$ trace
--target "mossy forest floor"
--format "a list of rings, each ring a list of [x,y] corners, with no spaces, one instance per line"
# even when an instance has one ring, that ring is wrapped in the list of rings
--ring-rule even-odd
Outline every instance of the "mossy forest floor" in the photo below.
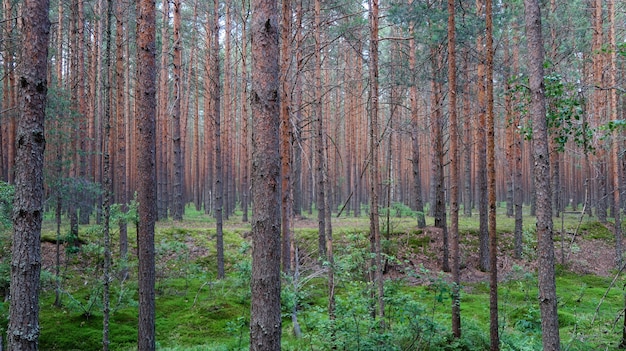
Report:
[[[371,318],[372,302],[367,278],[369,266],[368,217],[333,218],[337,304],[335,320],[329,320],[327,312],[326,267],[316,262],[317,235],[315,214],[295,220],[295,234],[300,265],[297,278],[285,276],[283,280],[283,350],[487,350],[489,343],[489,274],[478,270],[478,216],[460,218],[462,281],[462,339],[452,339],[450,324],[450,275],[440,271],[442,244],[440,232],[430,227],[418,230],[414,213],[404,210],[392,212],[388,222],[383,213],[381,224],[386,263],[385,301],[386,314],[383,320]],[[216,280],[215,221],[189,207],[183,222],[165,221],[158,223],[156,236],[157,272],[157,344],[159,350],[246,350],[248,346],[251,258],[250,223],[242,223],[238,212],[225,225],[226,280]],[[591,217],[566,214],[554,220],[560,334],[563,350],[614,350],[622,338],[625,275],[614,271],[614,240],[611,231]],[[51,215],[45,219],[42,243],[44,263],[41,281],[40,350],[97,350],[102,348],[102,246],[101,229],[98,225],[80,226],[81,246],[73,249],[61,247],[61,307],[55,307],[56,231]],[[499,242],[499,309],[502,350],[541,350],[540,316],[537,299],[535,222],[533,217],[524,217],[524,252],[521,260],[513,260],[513,219],[504,216],[504,208],[500,208],[497,223]],[[116,260],[112,285],[111,350],[136,350],[137,318],[136,244],[134,228],[129,225],[130,257],[126,264]],[[9,304],[0,302],[0,332],[6,332]],[[294,319],[303,331],[299,337],[294,334]],[[130,273],[125,279],[121,272],[125,266]]]

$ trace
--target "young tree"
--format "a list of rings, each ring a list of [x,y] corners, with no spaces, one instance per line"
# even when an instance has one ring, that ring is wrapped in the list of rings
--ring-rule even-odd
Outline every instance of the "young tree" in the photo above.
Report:
[[[250,351],[278,351],[281,347],[281,310],[280,293],[281,289],[280,272],[281,255],[280,234],[280,197],[279,110],[279,30],[277,0],[253,0],[251,29],[252,37],[252,77],[251,100],[253,114],[252,163],[252,183],[253,209],[252,232],[253,241],[251,290],[252,294],[250,329]]]
[[[37,350],[39,334],[39,282],[41,267],[41,251],[40,240],[44,198],[43,175],[45,141],[44,128],[47,88],[47,67],[50,21],[48,17],[49,0],[26,0],[22,14],[23,48],[19,76],[19,109],[21,113],[17,130],[17,146],[15,164],[15,191],[13,219],[14,233],[12,250],[10,295],[11,299],[9,321],[7,332],[9,350]]]
[[[156,49],[155,40],[156,36],[155,5],[154,0],[138,0],[137,5],[137,47],[139,64],[137,70],[137,92],[136,96],[137,112],[137,175],[138,179],[137,192],[139,221],[137,234],[139,302],[138,331],[138,350],[143,351],[155,350],[155,271],[154,234],[156,215],[156,180],[155,157],[156,141],[155,137],[156,115]]]
[[[543,70],[544,52],[541,24],[541,14],[538,0],[524,0],[525,10],[526,30],[529,58],[528,62],[529,72],[529,83],[531,98],[531,103],[529,111],[532,119],[532,134],[537,211],[538,269],[539,301],[541,316],[543,350],[548,351],[556,351],[560,350],[555,273],[555,262],[554,253],[551,193],[549,173],[550,172],[544,86],[544,74]]]

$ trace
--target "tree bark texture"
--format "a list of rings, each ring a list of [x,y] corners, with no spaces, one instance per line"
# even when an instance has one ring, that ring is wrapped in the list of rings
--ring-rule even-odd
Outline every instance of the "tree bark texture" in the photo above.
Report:
[[[493,80],[494,66],[493,62],[494,58],[493,37],[493,9],[492,0],[486,0],[486,22],[486,94],[487,102],[486,106],[487,161],[487,181],[488,203],[488,222],[489,244],[490,282],[490,339],[491,343],[490,347],[491,351],[498,351],[500,348],[498,321],[498,292],[497,287],[498,283],[497,272],[497,248],[496,215],[496,196],[495,133],[494,110],[494,91]]]
[[[138,0],[137,5],[137,46],[139,63],[137,73],[137,92],[136,96],[137,112],[137,161],[138,193],[137,197],[139,204],[138,210],[139,220],[137,236],[139,308],[138,323],[138,351],[155,351],[155,276],[154,235],[156,216],[156,176],[155,157],[156,141],[155,137],[156,121],[156,81],[155,4],[154,0]]]
[[[315,177],[316,181],[315,194],[315,203],[318,214],[318,254],[320,259],[325,259],[326,255],[326,243],[325,232],[326,228],[325,221],[325,213],[326,209],[325,204],[324,172],[323,139],[324,130],[322,102],[322,79],[321,75],[322,65],[322,52],[321,33],[322,29],[321,14],[321,0],[314,1],[315,11],[315,48],[314,52],[315,64],[314,72],[315,90],[314,114],[315,118]]]
[[[291,35],[291,19],[292,15],[291,4],[290,0],[283,0],[282,5],[281,52],[280,50],[281,62],[280,66],[281,72],[280,129],[281,174],[281,189],[282,245],[282,261],[283,271],[290,272],[290,267],[291,225],[291,220],[293,216],[291,190],[291,173],[292,149],[291,145],[292,137],[292,130],[290,120],[290,107],[291,103],[290,94],[289,71],[289,64],[291,57],[289,52]]]
[[[486,146],[486,85],[485,58],[484,35],[482,32],[477,38],[477,49],[479,53],[477,72],[477,93],[478,117],[475,140],[476,146],[476,170],[478,206],[479,218],[479,269],[485,271],[489,271],[489,245],[488,222],[488,204]],[[484,0],[477,0],[476,4],[478,16],[482,18],[484,11]]]
[[[21,113],[17,130],[15,169],[15,191],[13,217],[14,234],[12,247],[10,292],[11,300],[7,333],[9,350],[24,351],[38,349],[39,327],[39,282],[41,267],[41,250],[40,241],[44,194],[43,179],[45,139],[44,132],[47,86],[47,66],[50,23],[48,16],[49,0],[25,0],[22,17],[23,25],[23,47],[21,69],[19,73],[19,108]]]
[[[181,76],[182,72],[182,48],[180,31],[181,23],[181,16],[180,12],[181,0],[172,0],[173,10],[173,80],[174,84],[173,89],[172,126],[173,173],[173,192],[172,215],[173,219],[179,221],[183,219],[184,207],[184,202],[183,197],[184,187],[183,183],[184,179],[183,173],[184,169],[181,140],[181,126],[187,126],[181,118],[181,101],[183,93]]]
[[[534,175],[536,191],[537,214],[538,266],[539,301],[541,316],[543,350],[548,351],[555,351],[560,350],[555,273],[555,262],[553,236],[553,229],[551,201],[550,172],[544,86],[543,75],[544,51],[541,27],[541,15],[538,0],[524,0],[525,9],[526,29],[529,57],[529,81],[531,97],[530,113],[532,118],[533,137]]]
[[[370,28],[370,54],[369,67],[370,89],[369,95],[370,101],[370,131],[369,129],[370,153],[371,161],[369,166],[370,168],[370,238],[371,248],[374,259],[372,267],[374,270],[374,279],[377,299],[376,306],[376,314],[380,319],[384,318],[384,296],[383,265],[379,221],[378,201],[379,187],[379,161],[378,148],[379,144],[378,115],[379,99],[378,94],[379,72],[378,61],[379,5],[378,0],[370,0],[370,10],[369,14]]]
[[[220,113],[221,109],[220,90],[221,90],[220,77],[219,19],[219,4],[218,0],[214,0],[213,34],[214,38],[212,52],[213,50],[213,77],[214,81],[212,93],[213,103],[213,111],[215,154],[215,206],[216,228],[216,246],[217,256],[218,278],[225,278],[224,265],[223,223],[224,203],[224,187],[223,176],[224,160],[222,152],[222,142],[221,117]]]
[[[279,35],[278,10],[276,0],[253,0],[251,28],[252,40],[252,72],[251,105],[253,113],[252,162],[252,187],[253,209],[252,232],[253,241],[251,289],[252,293],[250,331],[250,351],[280,350],[281,342],[280,264],[281,260],[280,229],[280,198],[279,107]]]
[[[417,77],[413,75],[414,81],[410,89],[411,117],[411,123],[412,155],[413,193],[415,204],[415,209],[417,213],[417,221],[419,229],[426,227],[422,194],[420,160],[419,125],[419,111],[417,81]],[[414,25],[412,22],[409,28],[411,35],[409,45],[409,63],[412,71],[417,69],[416,58],[417,55],[415,41],[413,37],[414,29]],[[409,0],[410,5],[413,0]]]
[[[459,195],[459,173],[457,107],[456,67],[455,18],[455,0],[448,0],[448,74],[449,94],[450,148],[450,213],[451,221],[450,226],[453,282],[452,291],[452,329],[453,335],[458,339],[461,335],[460,287],[460,265],[459,236],[459,203],[458,199]]]

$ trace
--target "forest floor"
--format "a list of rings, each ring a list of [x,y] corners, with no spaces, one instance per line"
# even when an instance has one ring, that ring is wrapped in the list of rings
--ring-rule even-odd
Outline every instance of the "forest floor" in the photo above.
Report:
[[[587,228],[578,233],[567,231],[562,241],[560,232],[555,229],[555,263],[566,266],[567,270],[577,274],[589,274],[606,277],[615,273],[615,254],[614,245],[605,238],[599,238]],[[416,226],[414,231],[400,235],[397,239],[400,243],[397,253],[398,263],[388,263],[385,272],[386,278],[406,278],[414,284],[423,284],[422,280],[406,276],[407,270],[417,270],[422,267],[431,272],[441,271],[443,251],[443,236],[441,230],[435,227],[429,226],[420,230]],[[536,273],[537,263],[535,255],[525,255],[520,259],[515,259],[512,251],[513,233],[499,233],[498,270],[499,280],[508,279],[516,267],[521,267],[524,271]],[[464,239],[461,232],[461,261],[460,278],[462,283],[488,282],[490,273],[479,269],[479,254],[474,241]],[[56,244],[45,240],[42,244],[42,267],[52,272],[56,264]],[[191,261],[206,256],[208,251],[207,246],[188,237],[185,241]],[[317,224],[314,220],[306,218],[298,218],[295,223],[296,228],[316,228]],[[66,246],[61,242],[59,253],[61,267],[65,266]],[[171,257],[164,257],[165,261],[175,259]],[[612,226],[609,222],[607,229],[612,231]]]
[[[212,218],[193,213],[183,222],[164,221],[157,224],[157,303],[160,350],[246,350],[246,326],[249,310],[250,224],[233,217],[224,224],[227,276],[225,281],[215,281],[215,224]],[[602,225],[593,218],[580,219],[570,216],[565,218],[562,238],[560,218],[554,218],[554,237],[562,339],[570,345],[569,350],[609,349],[616,343],[615,328],[623,307],[622,290],[613,285],[615,248],[611,225]],[[381,234],[384,239],[386,290],[390,315],[416,314],[405,309],[413,303],[432,308],[430,312],[417,312],[422,323],[433,326],[431,331],[422,330],[422,338],[431,335],[428,344],[447,345],[450,273],[442,272],[443,238],[441,230],[434,227],[416,228],[414,216],[403,216],[381,221]],[[44,277],[42,347],[52,350],[91,350],[98,345],[101,326],[99,312],[101,249],[99,229],[94,225],[81,227],[82,246],[69,251],[63,244],[59,249],[61,273],[64,277],[64,308],[51,307],[54,296],[54,278],[57,256],[53,223],[45,223],[42,247]],[[525,216],[524,249],[521,259],[513,259],[513,220],[500,214],[498,218],[498,276],[502,286],[503,330],[507,345],[527,345],[506,350],[535,350],[540,333],[540,317],[536,308],[536,238],[533,217]],[[396,328],[388,335],[372,333],[367,304],[368,243],[368,218],[332,218],[338,269],[338,309],[346,309],[336,323],[349,323],[342,327],[346,345],[366,336],[350,329],[350,319],[358,317],[370,341],[391,337],[398,346],[406,332],[403,319],[390,320]],[[285,323],[286,350],[325,350],[323,343],[328,321],[320,315],[326,305],[325,270],[316,262],[317,220],[311,216],[296,218],[294,222],[295,237],[301,250],[301,280],[297,286],[285,280],[284,293],[297,299],[303,331],[310,339],[298,339],[288,332],[291,324],[287,317]],[[478,244],[477,217],[461,218],[460,231],[462,299],[464,324],[471,334],[464,341],[468,345],[451,350],[483,350],[485,337],[482,331],[488,322],[488,291],[489,273],[478,269]],[[136,326],[136,278],[132,274],[128,281],[114,281],[113,295],[117,303],[112,332],[114,349],[125,350],[135,349],[133,331]],[[134,228],[129,227],[131,273],[136,265]],[[66,337],[79,332],[77,328],[83,328],[84,337]],[[206,340],[213,340],[209,347]]]

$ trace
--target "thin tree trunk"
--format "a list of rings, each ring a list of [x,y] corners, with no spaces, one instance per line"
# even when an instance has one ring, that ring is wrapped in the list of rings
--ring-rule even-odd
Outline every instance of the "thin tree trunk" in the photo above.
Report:
[[[214,9],[213,30],[214,39],[213,44],[213,72],[214,82],[212,94],[213,102],[213,112],[215,144],[215,193],[216,241],[218,277],[220,279],[225,278],[224,265],[223,225],[223,195],[224,191],[223,176],[223,163],[221,133],[221,119],[220,112],[221,108],[220,97],[220,74],[219,27],[219,4],[218,0],[214,0]]]
[[[163,14],[161,33],[161,51],[159,81],[158,104],[158,125],[160,122],[160,127],[157,131],[157,137],[160,143],[160,146],[157,151],[158,169],[157,183],[158,189],[158,219],[168,219],[169,195],[168,189],[169,179],[168,171],[169,163],[168,157],[169,153],[168,124],[169,119],[168,112],[168,97],[169,59],[169,16],[170,0],[163,0],[162,8]]]
[[[513,162],[514,176],[514,200],[515,220],[514,243],[514,257],[519,260],[522,256],[523,244],[523,200],[522,183],[523,179],[522,168],[522,137],[520,133],[516,132],[512,134],[514,139],[513,153],[514,163]],[[519,72],[519,41],[517,35],[514,39],[513,52],[513,61],[512,65],[513,69],[513,76],[517,76]],[[515,127],[520,126],[520,112],[514,110],[513,122],[512,122]],[[519,94],[515,92],[516,102],[519,98]]]
[[[476,173],[478,197],[479,225],[479,269],[483,271],[488,271],[490,266],[489,257],[488,211],[488,192],[487,188],[486,139],[486,86],[484,54],[479,54],[484,52],[484,34],[480,33],[477,39],[477,49],[479,53],[477,72],[478,117],[475,140],[476,144]],[[476,0],[478,16],[482,16],[484,9],[484,0]]]
[[[103,215],[103,244],[104,248],[102,306],[103,316],[103,334],[102,341],[103,351],[108,351],[110,342],[109,332],[110,312],[110,287],[111,253],[110,224],[111,195],[112,191],[111,186],[111,162],[109,153],[111,136],[111,110],[112,108],[111,95],[111,32],[113,12],[113,0],[107,0],[105,36],[106,45],[104,61],[104,74],[103,78],[104,92],[104,114],[103,123],[104,127],[103,144],[103,199],[102,203]],[[116,35],[116,45],[117,39],[122,34],[118,32]],[[118,16],[118,26],[121,19]],[[116,61],[116,76],[118,73]],[[118,100],[117,108],[120,105]]]
[[[457,114],[456,60],[455,25],[455,0],[448,0],[448,81],[449,97],[450,163],[450,213],[451,221],[450,226],[452,261],[452,275],[453,279],[452,296],[452,330],[454,337],[459,338],[461,334],[460,288],[460,271],[459,230],[458,226],[459,216],[459,206],[458,199],[459,191],[458,187],[459,181]]]
[[[247,2],[243,0],[245,17],[242,21],[241,42],[242,58],[241,56],[242,66],[242,74],[244,78],[242,85],[240,101],[242,110],[241,144],[242,148],[241,154],[242,156],[241,163],[242,171],[241,192],[242,222],[248,222],[249,188],[249,170],[248,166],[249,162],[248,141],[248,123],[249,119],[248,106],[248,87],[247,83],[249,79],[247,59],[247,47],[248,41],[247,36],[246,19],[250,10],[246,6]]]
[[[181,23],[181,16],[180,11],[181,4],[180,0],[172,0],[173,10],[173,84],[172,129],[173,170],[173,194],[172,215],[173,219],[179,221],[183,219],[184,209],[183,193],[184,189],[183,181],[184,177],[184,166],[182,156],[181,129],[185,127],[186,125],[181,118],[181,101],[183,93],[181,74],[182,74],[182,47],[180,31]]]
[[[417,220],[418,228],[424,228],[426,225],[422,194],[420,163],[419,124],[419,110],[417,84],[417,77],[413,75],[414,81],[410,88],[411,118],[412,157],[413,189],[413,195],[415,203],[415,210],[417,213]],[[409,29],[411,39],[409,43],[409,63],[412,71],[417,70],[416,57],[416,49],[415,40],[413,37],[414,27],[414,23],[411,23]],[[409,0],[410,6],[414,0]]]
[[[384,294],[383,267],[381,243],[379,223],[378,200],[379,186],[379,160],[378,149],[379,145],[378,116],[379,99],[378,94],[378,80],[379,78],[378,57],[379,5],[378,0],[370,0],[370,9],[369,13],[370,29],[370,51],[369,69],[370,89],[369,93],[370,105],[370,128],[369,132],[370,150],[370,233],[370,240],[372,252],[374,256],[372,267],[375,270],[374,279],[376,290],[377,304],[376,314],[382,321],[384,317]]]
[[[619,145],[620,134],[620,130],[616,128],[613,132],[613,136],[611,154],[613,166],[612,178],[613,192],[613,212],[615,231],[614,231],[616,246],[616,255],[615,259],[617,268],[620,269],[623,263],[622,226],[621,220],[620,179],[620,166],[619,164],[621,152]],[[616,49],[617,51],[615,32],[615,15],[614,0],[607,0],[607,6],[609,17],[609,28],[610,62],[609,85],[611,88],[609,92],[610,104],[609,112],[611,121],[616,121],[619,119],[618,114],[616,74],[617,70],[616,63]]]
[[[321,0],[315,0],[314,4],[315,24],[316,29],[314,33],[315,41],[315,48],[314,52],[315,64],[314,72],[315,90],[314,115],[315,117],[315,173],[316,184],[315,191],[316,195],[315,198],[316,208],[318,212],[318,242],[319,256],[322,260],[326,257],[325,218],[325,213],[326,209],[325,204],[324,172],[323,141],[324,125],[322,111],[322,79],[321,75],[322,63],[322,52],[321,33],[322,29],[321,14]]]
[[[291,19],[292,15],[291,4],[289,0],[282,0],[282,7],[281,47],[280,56],[281,63],[280,67],[281,89],[280,112],[280,132],[281,172],[281,198],[282,252],[282,265],[283,271],[290,272],[291,220],[293,214],[291,196],[291,152],[292,130],[290,120],[290,108],[291,102],[290,95],[289,72],[289,63],[291,58],[289,49],[291,36]]]
[[[491,351],[498,351],[500,348],[498,321],[498,292],[497,287],[498,283],[497,272],[497,248],[496,215],[496,180],[495,147],[494,100],[493,96],[494,92],[493,79],[494,68],[493,63],[494,58],[493,39],[493,31],[492,0],[486,0],[486,87],[487,107],[486,116],[487,128],[486,132],[487,136],[487,179],[488,201],[489,212],[488,217],[490,277],[490,331]]]
[[[292,187],[293,199],[293,208],[294,216],[301,216],[303,207],[302,168],[302,122],[303,94],[301,82],[301,77],[303,70],[303,50],[302,19],[303,15],[302,6],[302,0],[297,2],[296,11],[296,25],[295,23],[296,39],[295,57],[296,63],[296,74],[294,83],[295,117],[295,121],[293,147],[293,183]]]
[[[232,183],[231,178],[231,155],[230,130],[232,114],[231,109],[232,100],[231,97],[231,82],[232,78],[231,67],[231,27],[232,23],[231,14],[231,4],[230,0],[223,0],[225,10],[224,29],[223,27],[224,35],[223,86],[222,92],[223,100],[221,107],[223,114],[223,124],[220,124],[222,139],[220,147],[221,176],[222,190],[221,194],[222,200],[222,213],[223,219],[228,220],[230,215],[232,198],[230,188]]]
[[[118,145],[116,158],[117,164],[117,183],[118,188],[117,195],[118,201],[121,206],[120,210],[124,215],[128,210],[127,206],[128,186],[126,172],[126,125],[124,109],[125,96],[124,85],[124,54],[123,50],[124,30],[124,15],[123,6],[124,4],[122,0],[117,0],[115,5],[116,21],[116,37],[115,41],[116,51],[116,93],[117,99],[116,104],[117,126],[117,141]],[[119,220],[119,243],[120,257],[123,267],[123,276],[125,277],[127,273],[126,263],[128,248],[127,225],[127,221],[123,218]]]
[[[464,96],[464,104],[463,109],[465,117],[464,124],[464,150],[463,154],[464,180],[463,205],[464,211],[464,216],[468,217],[472,216],[473,201],[472,182],[472,153],[473,147],[472,128],[472,118],[470,98],[470,89],[465,87]],[[469,60],[469,48],[464,49],[464,59],[463,70],[465,74],[466,87],[470,81]]]
[[[443,87],[440,79],[443,61],[441,47],[436,47],[432,46],[430,50],[431,54],[432,80],[431,84],[432,88],[431,99],[431,144],[433,149],[432,166],[432,188],[433,196],[431,200],[435,227],[439,228],[443,239],[442,266],[442,270],[446,272],[450,272],[449,256],[449,247],[446,214],[446,206],[444,176],[444,141],[443,132],[445,123],[442,111],[443,103]]]

